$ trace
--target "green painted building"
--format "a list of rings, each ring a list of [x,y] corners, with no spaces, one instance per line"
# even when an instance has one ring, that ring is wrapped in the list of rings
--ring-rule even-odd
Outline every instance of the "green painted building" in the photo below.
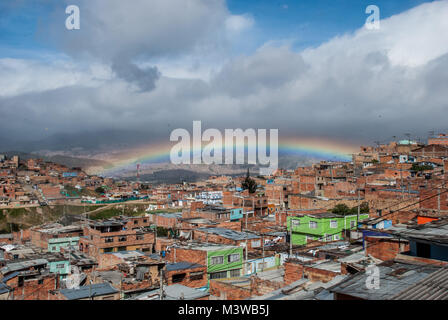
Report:
[[[211,250],[207,250],[207,267],[209,279],[215,279],[226,278],[239,277],[242,275],[243,259],[243,248],[236,246],[218,246]]]
[[[51,252],[60,252],[62,247],[75,246],[77,247],[79,242],[80,237],[66,237],[64,238],[53,238],[48,240],[48,251]]]
[[[69,274],[70,270],[70,265],[68,260],[61,260],[59,261],[49,261],[48,265],[50,273],[55,273],[60,274],[62,278]]]
[[[183,247],[179,247],[179,249],[192,251],[191,260],[185,259],[188,261],[195,263],[199,263],[207,266],[207,279],[221,279],[239,277],[243,275],[243,261],[244,257],[243,253],[244,251],[243,247],[232,245],[208,243],[198,243],[196,244],[190,245]],[[194,251],[200,251],[200,254],[194,253]],[[202,258],[196,258],[200,256]]]
[[[348,215],[344,216],[325,212],[326,213],[310,214],[302,216],[293,216],[287,218],[287,226],[288,232],[292,229],[292,241],[293,245],[305,245],[311,241],[322,241],[326,242],[335,241],[343,239],[345,229],[346,230],[355,230],[357,227],[357,215]],[[369,214],[360,214],[359,220],[361,221],[368,218]]]

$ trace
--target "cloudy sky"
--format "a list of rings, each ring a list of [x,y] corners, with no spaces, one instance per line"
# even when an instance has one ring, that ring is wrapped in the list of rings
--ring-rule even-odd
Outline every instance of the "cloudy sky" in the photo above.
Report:
[[[448,1],[365,0],[283,0],[226,0],[1,0],[0,9],[0,150],[77,147],[94,148],[113,143],[118,146],[169,140],[169,133],[176,128],[191,129],[193,120],[201,120],[204,128],[278,128],[280,136],[329,138],[356,143],[371,143],[401,137],[406,133],[425,138],[429,130],[447,131],[446,114],[448,107]],[[365,29],[366,7],[373,3],[381,9],[380,30]],[[81,30],[67,30],[65,7],[76,4],[80,9]]]

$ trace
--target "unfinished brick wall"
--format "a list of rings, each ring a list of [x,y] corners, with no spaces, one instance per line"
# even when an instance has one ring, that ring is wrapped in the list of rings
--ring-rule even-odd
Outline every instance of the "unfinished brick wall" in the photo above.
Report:
[[[305,276],[310,280],[313,281],[320,281],[325,283],[330,281],[335,277],[340,274],[342,274],[340,272],[336,272],[305,266],[304,269]]]
[[[221,282],[217,280],[210,280],[210,288],[209,290],[210,294],[221,299],[219,300],[243,300],[252,296],[252,293],[250,289],[240,287],[225,283]]]
[[[272,281],[260,279],[259,277],[255,276],[253,278],[252,276],[251,287],[252,293],[259,296],[263,295],[272,291],[277,290],[283,287],[284,283],[283,279],[278,279],[282,281]]]
[[[285,286],[291,283],[299,280],[303,278],[306,278],[312,281],[317,281],[328,282],[341,273],[339,272],[335,272],[304,265],[297,261],[292,259],[285,262],[284,266],[285,270],[284,279]]]
[[[397,255],[401,252],[409,251],[409,242],[392,238],[388,238],[370,237],[366,236],[365,239],[366,255],[370,255],[375,258],[385,261],[394,259]]]
[[[293,261],[286,261],[284,264],[285,273],[284,274],[284,281],[285,285],[287,285],[294,282],[299,280],[302,279],[303,273],[303,265]]]
[[[36,278],[24,280],[22,284],[19,284],[19,278],[15,277],[7,281],[6,283],[9,287],[13,289],[13,300],[50,300],[50,295],[49,291],[58,289],[59,287],[58,275],[54,274],[49,275],[43,276]]]
[[[207,264],[207,252],[205,251],[188,249],[180,248],[171,248],[170,252],[167,253],[166,257],[167,261],[174,262],[179,262],[183,261],[200,264],[206,266]]]
[[[174,284],[173,280],[173,276],[178,275],[185,274],[185,276],[183,280],[179,282],[175,282],[175,283],[194,288],[198,288],[207,285],[207,268],[208,267],[204,266],[203,267],[199,267],[195,268],[178,270],[168,271],[165,272],[165,277],[167,281],[168,285]],[[190,278],[192,277],[192,273],[198,273],[200,272],[204,273],[203,274],[202,279],[197,279],[197,280]]]
[[[244,224],[244,222],[240,221],[225,221],[227,222],[222,222],[217,225],[216,226],[216,227],[229,229],[237,231],[242,231],[242,224]]]

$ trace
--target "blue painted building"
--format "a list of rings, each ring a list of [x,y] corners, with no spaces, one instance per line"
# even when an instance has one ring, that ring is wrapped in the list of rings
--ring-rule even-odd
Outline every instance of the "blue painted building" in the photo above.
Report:
[[[235,209],[231,209],[230,212],[230,220],[232,221],[236,221],[243,218],[243,209],[241,208],[237,208]]]

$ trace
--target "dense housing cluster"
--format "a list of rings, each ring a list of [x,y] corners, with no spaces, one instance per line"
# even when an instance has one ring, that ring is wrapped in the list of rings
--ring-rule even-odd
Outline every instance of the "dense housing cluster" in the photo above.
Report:
[[[193,183],[149,185],[143,182],[121,181],[86,174],[81,168],[70,168],[36,159],[20,160],[18,156],[10,158],[0,155],[0,222],[3,232],[0,236],[0,299],[29,300],[127,300],[181,299],[209,300],[267,299],[271,300],[422,299],[448,299],[448,191],[445,185],[448,166],[448,139],[441,135],[423,144],[407,140],[371,147],[361,147],[350,162],[321,162],[291,170],[279,169],[270,176],[237,177],[217,176]],[[39,218],[35,224],[27,220],[19,224],[16,210],[22,210]],[[65,209],[61,215],[48,215],[44,209],[52,211],[61,206]],[[246,189],[248,179],[255,181],[255,190]],[[76,213],[70,211],[77,207],[83,209]]]

